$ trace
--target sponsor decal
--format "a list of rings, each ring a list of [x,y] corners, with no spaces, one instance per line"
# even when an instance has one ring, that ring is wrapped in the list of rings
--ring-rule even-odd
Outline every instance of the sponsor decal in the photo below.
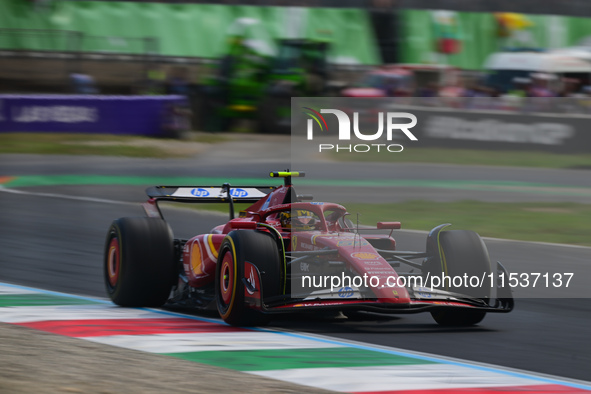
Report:
[[[201,188],[196,188],[191,190],[191,194],[197,197],[206,197],[210,195],[209,191],[205,189]]]
[[[261,209],[264,210],[268,208],[269,207],[272,195],[273,194],[269,194],[263,205]]]
[[[433,302],[429,302],[430,304],[445,305],[451,305],[462,306],[466,306],[465,304],[454,302],[435,301],[434,301]]]
[[[353,296],[354,294],[354,290],[350,287],[343,287],[338,290],[338,296],[342,298],[349,298]]]
[[[92,123],[97,122],[99,118],[98,109],[93,107],[75,106],[31,106],[13,107],[11,113],[12,121],[20,123],[45,122],[74,123],[88,122]]]
[[[208,187],[204,186],[202,187],[197,186],[195,187],[179,187],[171,196],[186,197],[204,197],[219,198],[221,199],[227,197],[227,190],[217,187]],[[255,188],[237,188],[231,189],[230,193],[233,198],[242,198],[246,197],[251,198],[261,198],[267,196],[267,194]]]
[[[192,271],[195,276],[198,277],[204,274],[202,263],[203,259],[199,242],[195,242],[192,244],[191,255],[191,259],[190,257]]]
[[[366,260],[372,260],[377,259],[380,257],[379,256],[373,253],[365,252],[358,252],[350,254],[352,255],[350,256],[357,259]]]
[[[247,190],[237,188],[235,189],[231,189],[230,195],[233,197],[239,198],[242,197],[247,197],[249,194]]]
[[[378,261],[364,261],[363,263],[364,265],[377,266],[382,266],[383,264],[382,262]]]
[[[361,240],[348,239],[350,240],[341,240],[337,242],[337,246],[365,246],[369,245],[369,242],[363,239]]]
[[[323,302],[307,303],[303,303],[292,305],[295,307],[309,307],[327,305],[339,305],[348,304],[344,302],[327,301]]]
[[[309,250],[313,250],[315,249],[313,245],[308,243],[301,242],[300,244],[300,248],[302,249]]]
[[[415,290],[415,294],[422,298],[431,298],[434,296],[430,293],[430,289],[426,287],[415,287],[414,290]]]

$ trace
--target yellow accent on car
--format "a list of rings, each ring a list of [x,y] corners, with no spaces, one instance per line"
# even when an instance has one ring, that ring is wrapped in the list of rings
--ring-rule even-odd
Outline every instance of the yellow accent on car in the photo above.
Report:
[[[232,287],[232,297],[229,304],[226,312],[221,317],[223,319],[227,318],[230,314],[233,308],[236,295],[236,284],[239,279],[237,273],[237,260],[236,249],[232,238],[227,236],[225,239],[229,240],[232,250],[233,267],[234,271]]]
[[[207,238],[208,244],[212,253],[217,260],[218,257],[218,252],[214,246],[213,242],[212,241],[212,235],[208,235]]]
[[[305,173],[304,172],[290,171],[281,171],[277,172],[272,172],[268,175],[271,177],[304,177]]]

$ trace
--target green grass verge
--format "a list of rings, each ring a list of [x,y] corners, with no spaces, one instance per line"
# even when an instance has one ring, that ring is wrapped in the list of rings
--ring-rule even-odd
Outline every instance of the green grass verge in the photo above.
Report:
[[[533,151],[504,151],[436,148],[421,148],[407,147],[400,153],[369,152],[365,153],[350,153],[346,152],[332,153],[332,158],[341,161],[381,162],[404,163],[433,163],[467,165],[507,166],[526,167],[559,168],[591,168],[591,154],[563,154]]]
[[[413,201],[409,202],[381,204],[345,204],[354,222],[356,213],[360,213],[360,223],[374,226],[379,221],[401,221],[403,229],[423,230],[427,231],[442,223],[451,223],[454,229],[467,229],[477,231],[481,236],[518,240],[547,242],[591,246],[591,239],[589,235],[591,227],[591,205],[571,203],[492,203],[473,201],[466,201],[443,203],[424,201]],[[180,206],[228,213],[227,204],[184,204]],[[236,211],[247,208],[248,204],[236,204]],[[220,218],[221,224],[226,219]]]
[[[191,156],[191,150],[176,149],[166,148],[166,142],[180,143],[175,140],[171,140],[132,136],[121,136],[102,134],[52,133],[0,133],[0,153],[43,154],[92,155],[138,157],[158,158],[179,157]],[[214,135],[199,135],[190,137],[189,142],[215,143],[225,141],[226,137]]]
[[[404,229],[428,230],[442,223],[452,223],[454,229],[467,229],[476,231],[483,236],[519,240],[574,244],[591,246],[589,234],[591,219],[591,205],[571,203],[494,203],[474,201],[465,201],[442,203],[423,201],[411,201],[402,203],[384,204],[347,204],[348,211],[353,214],[359,212],[361,223],[374,225],[379,221],[400,221]]]

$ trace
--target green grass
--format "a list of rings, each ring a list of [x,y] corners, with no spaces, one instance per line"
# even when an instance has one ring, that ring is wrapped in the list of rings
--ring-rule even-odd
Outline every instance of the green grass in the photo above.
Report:
[[[345,204],[353,222],[359,212],[360,224],[374,226],[379,221],[401,221],[403,229],[423,230],[427,231],[442,223],[451,223],[454,229],[467,229],[477,231],[481,236],[518,240],[573,244],[591,246],[591,237],[589,237],[591,226],[591,205],[571,203],[493,203],[473,201],[464,201],[444,203],[425,201],[414,201],[410,202],[381,204]],[[228,213],[228,204],[174,204],[178,206]],[[236,204],[236,211],[247,208],[248,204]],[[226,219],[220,218],[221,224]]]
[[[212,144],[214,143],[218,143],[225,142],[229,140],[229,138],[225,136],[217,134],[203,133],[204,134],[199,134],[193,135],[189,137],[189,141],[195,142],[208,143]]]
[[[404,151],[400,153],[375,152],[359,153],[350,153],[346,152],[332,153],[332,159],[343,161],[350,161],[406,163],[433,163],[469,165],[507,166],[526,167],[564,168],[591,167],[591,154],[566,154],[532,151],[505,151],[437,148],[423,148],[405,147]]]
[[[373,225],[379,221],[401,221],[403,229],[429,230],[442,223],[451,223],[454,229],[466,229],[473,230],[484,236],[520,240],[562,243],[591,246],[591,237],[589,237],[591,226],[591,205],[571,203],[495,203],[472,201],[463,201],[443,203],[424,201],[412,201],[403,203],[381,204],[347,204],[347,209],[354,216],[359,211],[361,223]]]
[[[49,154],[80,155],[93,155],[162,158],[191,156],[190,153],[164,147],[168,141],[177,142],[173,140],[131,136],[121,136],[101,134],[53,133],[0,133],[0,153]],[[198,135],[190,137],[189,142],[216,143],[225,141],[226,137],[215,135]]]
[[[56,133],[0,133],[0,153],[87,155],[142,157],[154,158],[187,157],[194,155],[195,151],[181,149],[167,148],[167,141],[178,142],[173,140],[131,136],[122,136],[99,134]],[[331,158],[341,161],[363,161],[405,163],[434,163],[468,165],[479,165],[558,168],[591,168],[591,154],[566,154],[526,151],[505,151],[406,147],[402,153],[371,152],[350,154],[345,152],[333,153]],[[231,137],[215,134],[191,134],[187,142],[195,142],[213,144],[228,141]]]

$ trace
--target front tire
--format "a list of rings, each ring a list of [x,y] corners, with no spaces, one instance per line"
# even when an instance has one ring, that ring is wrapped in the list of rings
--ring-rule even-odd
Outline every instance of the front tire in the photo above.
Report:
[[[173,283],[175,274],[174,243],[172,231],[166,222],[161,219],[137,217],[139,218],[121,218],[114,221],[108,231],[105,247],[104,264],[104,276],[107,293],[115,304],[126,307],[158,307],[163,305],[168,299]]]
[[[245,230],[238,230],[229,233],[222,243],[220,248],[216,269],[215,288],[217,308],[220,315],[226,323],[236,326],[252,326],[265,324],[268,320],[262,312],[245,306],[245,286],[243,282],[245,275],[245,261],[255,265],[261,274],[261,290],[265,298],[280,295],[282,291],[281,281],[283,277],[278,248],[272,236],[264,232]]]
[[[441,232],[439,236],[440,242],[440,257],[430,260],[438,264],[431,264],[428,268],[432,275],[443,275],[451,277],[475,276],[479,278],[488,277],[492,271],[488,252],[480,236],[476,232],[465,230],[450,230]],[[485,311],[467,308],[444,308],[431,312],[432,317],[440,326],[471,326],[480,323],[486,315]],[[456,287],[446,286],[443,290],[464,294],[470,297],[486,300],[490,299],[490,288],[484,285],[482,287],[460,286]]]

